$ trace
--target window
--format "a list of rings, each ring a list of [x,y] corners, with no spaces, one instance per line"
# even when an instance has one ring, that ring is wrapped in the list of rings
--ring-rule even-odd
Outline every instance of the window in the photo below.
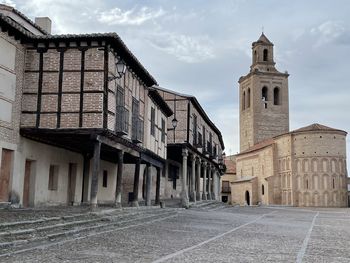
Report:
[[[56,165],[50,165],[49,171],[49,175],[48,190],[55,191],[58,189],[58,173],[59,167]]]
[[[247,99],[247,108],[251,107],[250,106],[250,99],[251,95],[250,97],[251,93],[250,88],[248,88]]]
[[[332,184],[333,189],[335,189],[335,179],[333,177]]]
[[[206,147],[206,140],[205,131],[205,127],[203,124],[202,128],[203,134],[202,140],[203,144],[203,153],[205,151]]]
[[[265,85],[262,89],[262,100],[264,101],[268,101],[268,89]]]
[[[268,51],[269,50],[265,49],[263,51],[263,61],[268,61]]]
[[[264,185],[262,185],[262,195],[264,195]]]
[[[117,89],[116,100],[116,126],[115,128],[116,132],[122,132],[125,134],[129,133],[128,132],[129,124],[129,112],[125,107],[125,96],[124,89],[120,86],[118,85]]]
[[[102,186],[105,188],[107,188],[108,173],[107,170],[104,170],[103,173],[103,179]]]
[[[230,193],[231,191],[229,184],[229,181],[222,181],[222,192],[225,193]]]
[[[143,120],[139,118],[139,101],[134,98],[132,100],[132,140],[138,142],[142,142],[143,138]]]
[[[309,189],[308,180],[306,180],[306,189]]]
[[[197,117],[194,113],[193,115],[193,144],[196,145],[197,143]]]
[[[198,134],[198,146],[202,147],[202,135],[199,131]]]
[[[155,110],[152,106],[151,109],[151,131],[150,131],[152,136],[155,136]]]
[[[165,134],[166,136],[165,129],[165,121],[163,118],[161,121],[161,142],[165,143]]]
[[[276,87],[274,89],[274,105],[279,105],[280,103],[279,93],[279,89],[280,88]]]
[[[245,91],[243,92],[242,105],[242,110],[246,109],[245,108],[245,100],[246,96],[245,95]]]

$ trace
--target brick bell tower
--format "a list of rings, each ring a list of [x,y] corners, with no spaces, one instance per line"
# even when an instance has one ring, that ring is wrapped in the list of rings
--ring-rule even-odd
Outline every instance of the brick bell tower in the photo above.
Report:
[[[244,151],[256,144],[266,139],[285,133],[289,131],[289,109],[288,86],[288,73],[281,73],[275,67],[273,52],[273,44],[263,33],[257,41],[252,43],[252,64],[250,68],[250,72],[245,76],[240,77],[239,82],[240,130],[240,152]]]

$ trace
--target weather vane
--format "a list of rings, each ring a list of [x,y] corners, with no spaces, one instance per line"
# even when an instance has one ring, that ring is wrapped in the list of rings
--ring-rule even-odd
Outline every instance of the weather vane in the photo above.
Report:
[[[262,33],[264,33],[264,26],[262,26]]]

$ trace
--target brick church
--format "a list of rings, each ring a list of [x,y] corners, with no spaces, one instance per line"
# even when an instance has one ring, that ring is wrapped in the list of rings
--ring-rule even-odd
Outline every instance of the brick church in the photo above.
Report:
[[[313,124],[293,131],[289,131],[289,117],[288,74],[279,72],[275,66],[273,49],[274,45],[263,33],[258,40],[252,44],[252,63],[249,73],[239,79],[240,152],[236,156],[236,176],[230,184],[231,188],[231,203],[243,205],[272,204],[281,205],[304,206],[347,207],[346,133],[347,132],[318,124]]]

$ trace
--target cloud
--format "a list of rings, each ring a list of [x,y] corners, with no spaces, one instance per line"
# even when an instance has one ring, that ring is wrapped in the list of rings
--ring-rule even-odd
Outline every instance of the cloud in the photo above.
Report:
[[[141,9],[137,10],[134,8],[124,11],[117,7],[110,10],[106,11],[99,12],[97,20],[102,23],[109,25],[134,25],[138,26],[150,20],[163,16],[166,12],[161,8],[157,9],[159,10],[154,10],[150,8],[146,7],[142,7]]]
[[[16,7],[16,4],[11,0],[2,0],[0,3],[3,4],[14,7]]]
[[[326,21],[318,26],[311,29],[311,34],[317,37],[317,39],[316,43],[313,47],[319,47],[325,45],[325,44],[334,43],[338,42],[341,37],[343,36],[346,31],[346,29],[342,22],[338,21]]]
[[[179,60],[188,63],[197,63],[214,58],[215,57],[213,48],[210,39],[206,36],[199,36],[197,37],[193,36],[189,36],[181,34],[171,33],[161,32],[163,33],[154,34],[147,37],[150,44],[154,47],[176,57]]]

